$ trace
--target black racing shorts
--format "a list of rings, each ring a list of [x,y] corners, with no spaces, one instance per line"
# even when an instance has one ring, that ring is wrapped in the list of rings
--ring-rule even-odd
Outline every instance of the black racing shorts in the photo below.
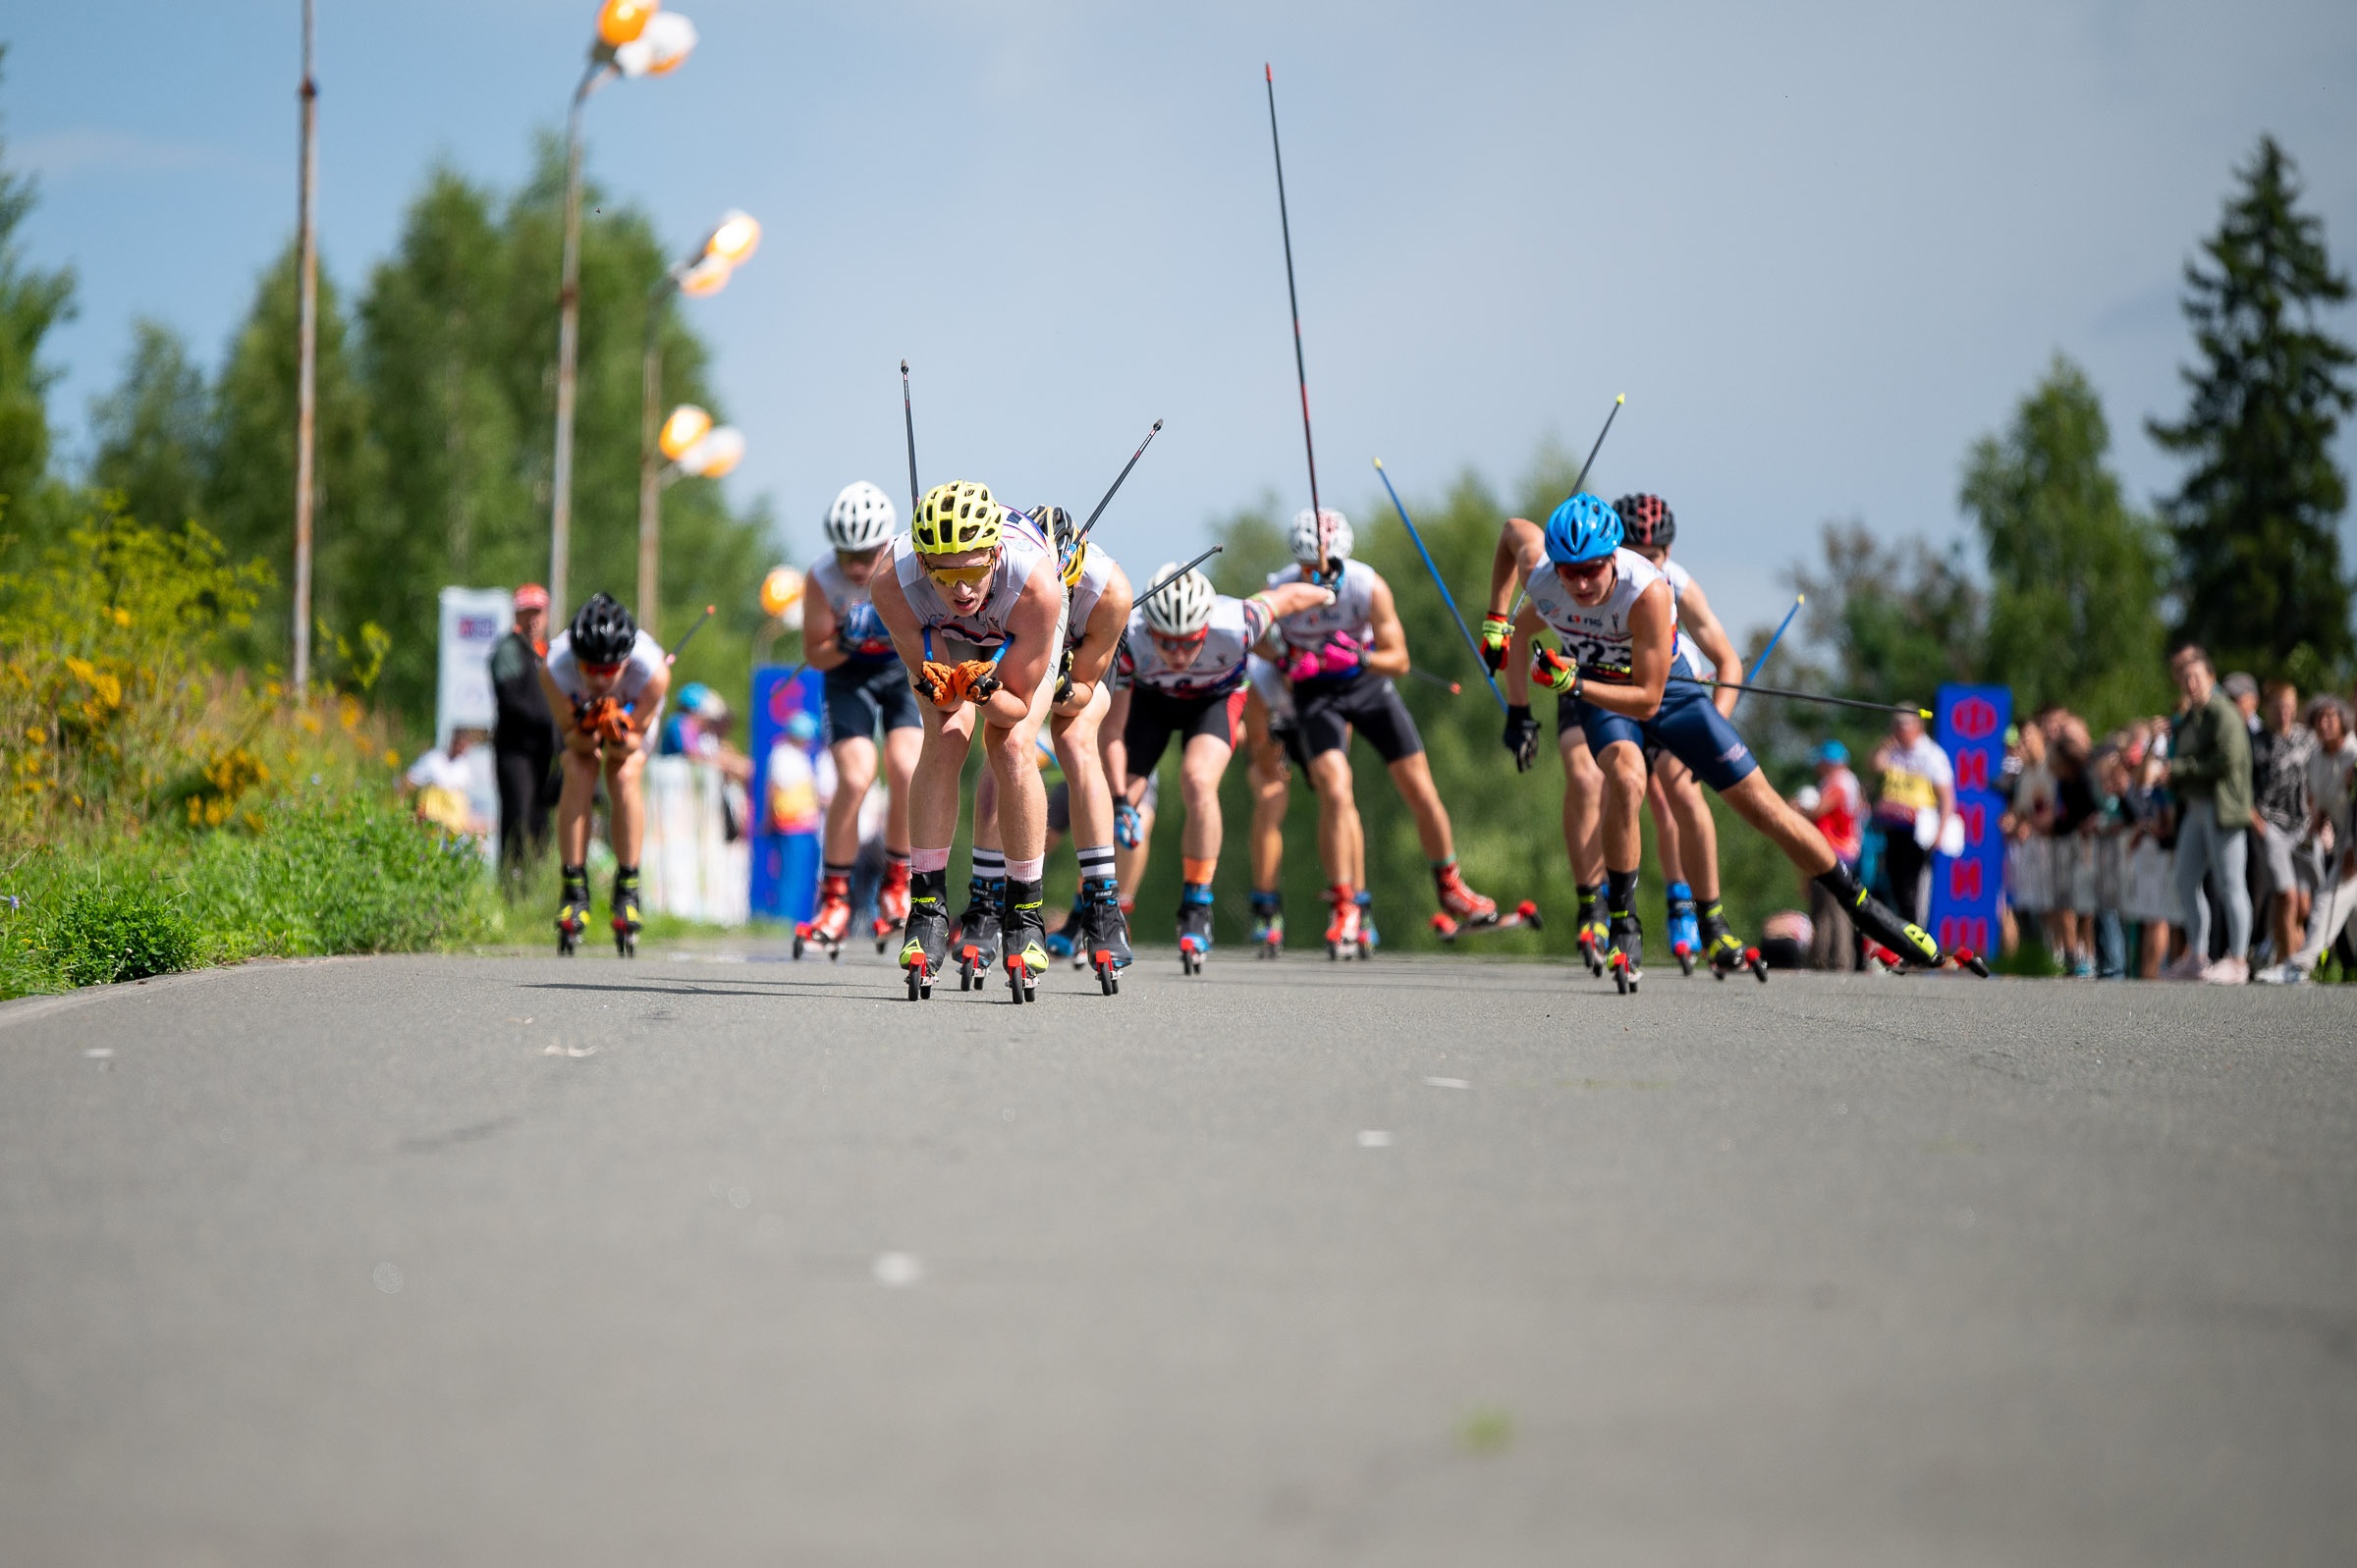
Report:
[[[1353,728],[1367,739],[1387,766],[1421,753],[1424,747],[1413,720],[1390,678],[1364,671],[1339,679],[1296,682],[1292,689],[1303,752],[1307,758],[1346,748]]]
[[[1286,756],[1297,771],[1307,773],[1309,756],[1300,727],[1297,722],[1289,719],[1281,721],[1272,715],[1268,727],[1270,736],[1281,745]]]
[[[905,667],[896,656],[878,661],[852,659],[825,672],[823,679],[830,744],[851,738],[873,738],[880,724],[885,731],[923,727],[917,696],[910,683]]]
[[[1130,705],[1124,735],[1129,777],[1151,777],[1174,735],[1181,736],[1181,746],[1199,735],[1212,735],[1233,748],[1240,729],[1246,692],[1241,688],[1223,694],[1184,698],[1168,695],[1147,687],[1134,687],[1130,694]]]

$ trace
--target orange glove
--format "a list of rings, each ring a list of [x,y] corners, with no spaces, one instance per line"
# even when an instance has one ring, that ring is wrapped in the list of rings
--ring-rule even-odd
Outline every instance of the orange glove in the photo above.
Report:
[[[928,660],[924,662],[911,683],[915,690],[927,697],[938,710],[949,711],[961,705],[962,694],[955,694],[955,678],[957,668],[941,662]]]
[[[981,660],[966,660],[957,666],[952,674],[951,686],[955,701],[983,703],[1000,688],[1002,683],[997,676],[995,663]]]
[[[1533,681],[1555,692],[1576,696],[1579,684],[1579,668],[1575,662],[1544,646],[1534,643],[1531,676]]]
[[[628,713],[616,698],[606,697],[586,705],[577,716],[578,727],[586,733],[605,743],[620,743],[631,737]]]

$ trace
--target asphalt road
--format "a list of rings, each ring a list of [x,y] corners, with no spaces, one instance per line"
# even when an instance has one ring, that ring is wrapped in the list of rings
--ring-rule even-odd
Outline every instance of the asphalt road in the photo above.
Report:
[[[261,966],[0,1009],[0,1560],[10,1564],[2345,1564],[2357,1555],[2357,993],[1920,980],[1682,981],[1657,971],[1632,1000],[1557,968],[1459,961],[1256,964],[1223,952],[1197,982],[1151,954],[1116,1000],[1060,972],[1034,1008],[946,992],[912,1006],[878,960],[790,964],[754,958],[392,959]]]

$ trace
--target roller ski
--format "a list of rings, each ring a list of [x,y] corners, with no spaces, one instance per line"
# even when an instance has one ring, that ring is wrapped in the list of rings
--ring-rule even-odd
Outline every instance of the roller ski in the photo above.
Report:
[[[1117,883],[1109,878],[1082,887],[1088,901],[1081,918],[1078,949],[1098,979],[1103,996],[1119,995],[1121,971],[1133,961],[1126,921],[1122,906]]]
[[[1745,944],[1733,935],[1726,920],[1720,903],[1715,899],[1701,917],[1699,931],[1703,941],[1703,952],[1713,977],[1723,982],[1730,975],[1748,970],[1763,985],[1769,977],[1765,961],[1758,946]]]
[[[959,971],[960,992],[984,990],[988,976],[998,967],[1002,946],[1002,914],[1007,885],[1004,879],[973,879],[969,881],[969,901],[960,918],[953,952]]]
[[[1182,975],[1200,975],[1213,946],[1213,911],[1211,891],[1206,885],[1188,885],[1182,889],[1182,900],[1178,913],[1178,937]]]
[[[943,895],[943,876],[938,872],[919,878],[903,930],[904,941],[898,959],[904,972],[907,998],[911,1000],[930,1000],[936,979],[949,959],[951,928]]]
[[[871,935],[879,954],[888,950],[892,937],[900,931],[907,916],[910,901],[908,862],[904,856],[888,857],[886,872],[878,895],[878,912],[871,924]]]
[[[1667,890],[1667,936],[1671,950],[1685,977],[1692,977],[1696,960],[1704,951],[1695,903],[1689,884],[1673,881]]]
[[[1357,956],[1362,961],[1371,960],[1380,942],[1380,936],[1373,913],[1371,890],[1360,889],[1353,897],[1359,909],[1359,930],[1357,944]]]
[[[1642,976],[1642,929],[1640,920],[1632,913],[1615,913],[1609,927],[1609,948],[1605,964],[1615,980],[1617,993],[1624,996],[1637,994]]]
[[[1945,953],[1935,939],[1911,921],[1906,921],[1871,895],[1839,862],[1813,880],[1828,890],[1848,912],[1853,925],[1865,937],[1869,952],[1888,969],[1937,969],[1952,964],[1985,979],[1990,975],[1983,958],[1966,948]]]
[[[1045,934],[1039,884],[1005,883],[1006,893],[1001,923],[1004,938],[1005,963],[1013,1001],[1017,1004],[1035,1001],[1038,979],[1047,971],[1051,961],[1044,946]]]
[[[1363,912],[1350,889],[1339,886],[1330,891],[1329,897],[1333,912],[1324,938],[1330,962],[1359,956],[1363,931]]]
[[[1532,900],[1523,900],[1511,910],[1506,912],[1485,926],[1475,927],[1460,925],[1445,911],[1438,911],[1431,918],[1432,929],[1442,941],[1452,943],[1466,931],[1501,932],[1523,928],[1539,931],[1544,929],[1544,923],[1537,905]]]
[[[626,958],[634,957],[637,937],[642,927],[639,911],[639,886],[637,872],[618,872],[610,900],[612,928],[619,956]]]
[[[1592,977],[1602,977],[1606,971],[1606,954],[1609,947],[1609,927],[1599,912],[1601,886],[1582,886],[1578,888],[1578,924],[1576,944],[1579,954]]]
[[[1084,893],[1076,892],[1064,924],[1059,930],[1046,936],[1044,945],[1051,957],[1068,958],[1074,969],[1086,968],[1089,964],[1086,935],[1086,901]]]
[[[575,956],[591,909],[591,902],[585,873],[569,867],[565,872],[559,910],[555,922],[561,956]]]
[[[792,955],[798,960],[810,946],[823,950],[831,961],[839,959],[842,946],[851,924],[852,912],[850,902],[850,879],[840,875],[828,875],[822,882],[819,905],[810,920],[795,923]]]
[[[1281,955],[1284,943],[1284,919],[1279,894],[1255,890],[1250,895],[1253,920],[1251,940],[1255,958],[1273,960]]]

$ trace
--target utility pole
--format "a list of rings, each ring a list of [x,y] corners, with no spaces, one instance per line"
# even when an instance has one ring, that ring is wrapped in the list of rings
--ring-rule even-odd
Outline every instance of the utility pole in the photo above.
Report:
[[[552,469],[551,559],[548,577],[552,622],[569,616],[568,582],[575,413],[577,374],[582,159],[581,114],[587,100],[613,74],[609,62],[594,55],[573,96],[567,119],[567,180],[564,196],[558,377],[556,391],[556,426]]]
[[[316,491],[315,435],[317,313],[317,249],[315,221],[317,86],[314,74],[314,0],[302,0],[302,75],[300,88],[299,262],[299,364],[298,369],[292,683],[297,702],[306,701],[310,659],[314,505]]]

